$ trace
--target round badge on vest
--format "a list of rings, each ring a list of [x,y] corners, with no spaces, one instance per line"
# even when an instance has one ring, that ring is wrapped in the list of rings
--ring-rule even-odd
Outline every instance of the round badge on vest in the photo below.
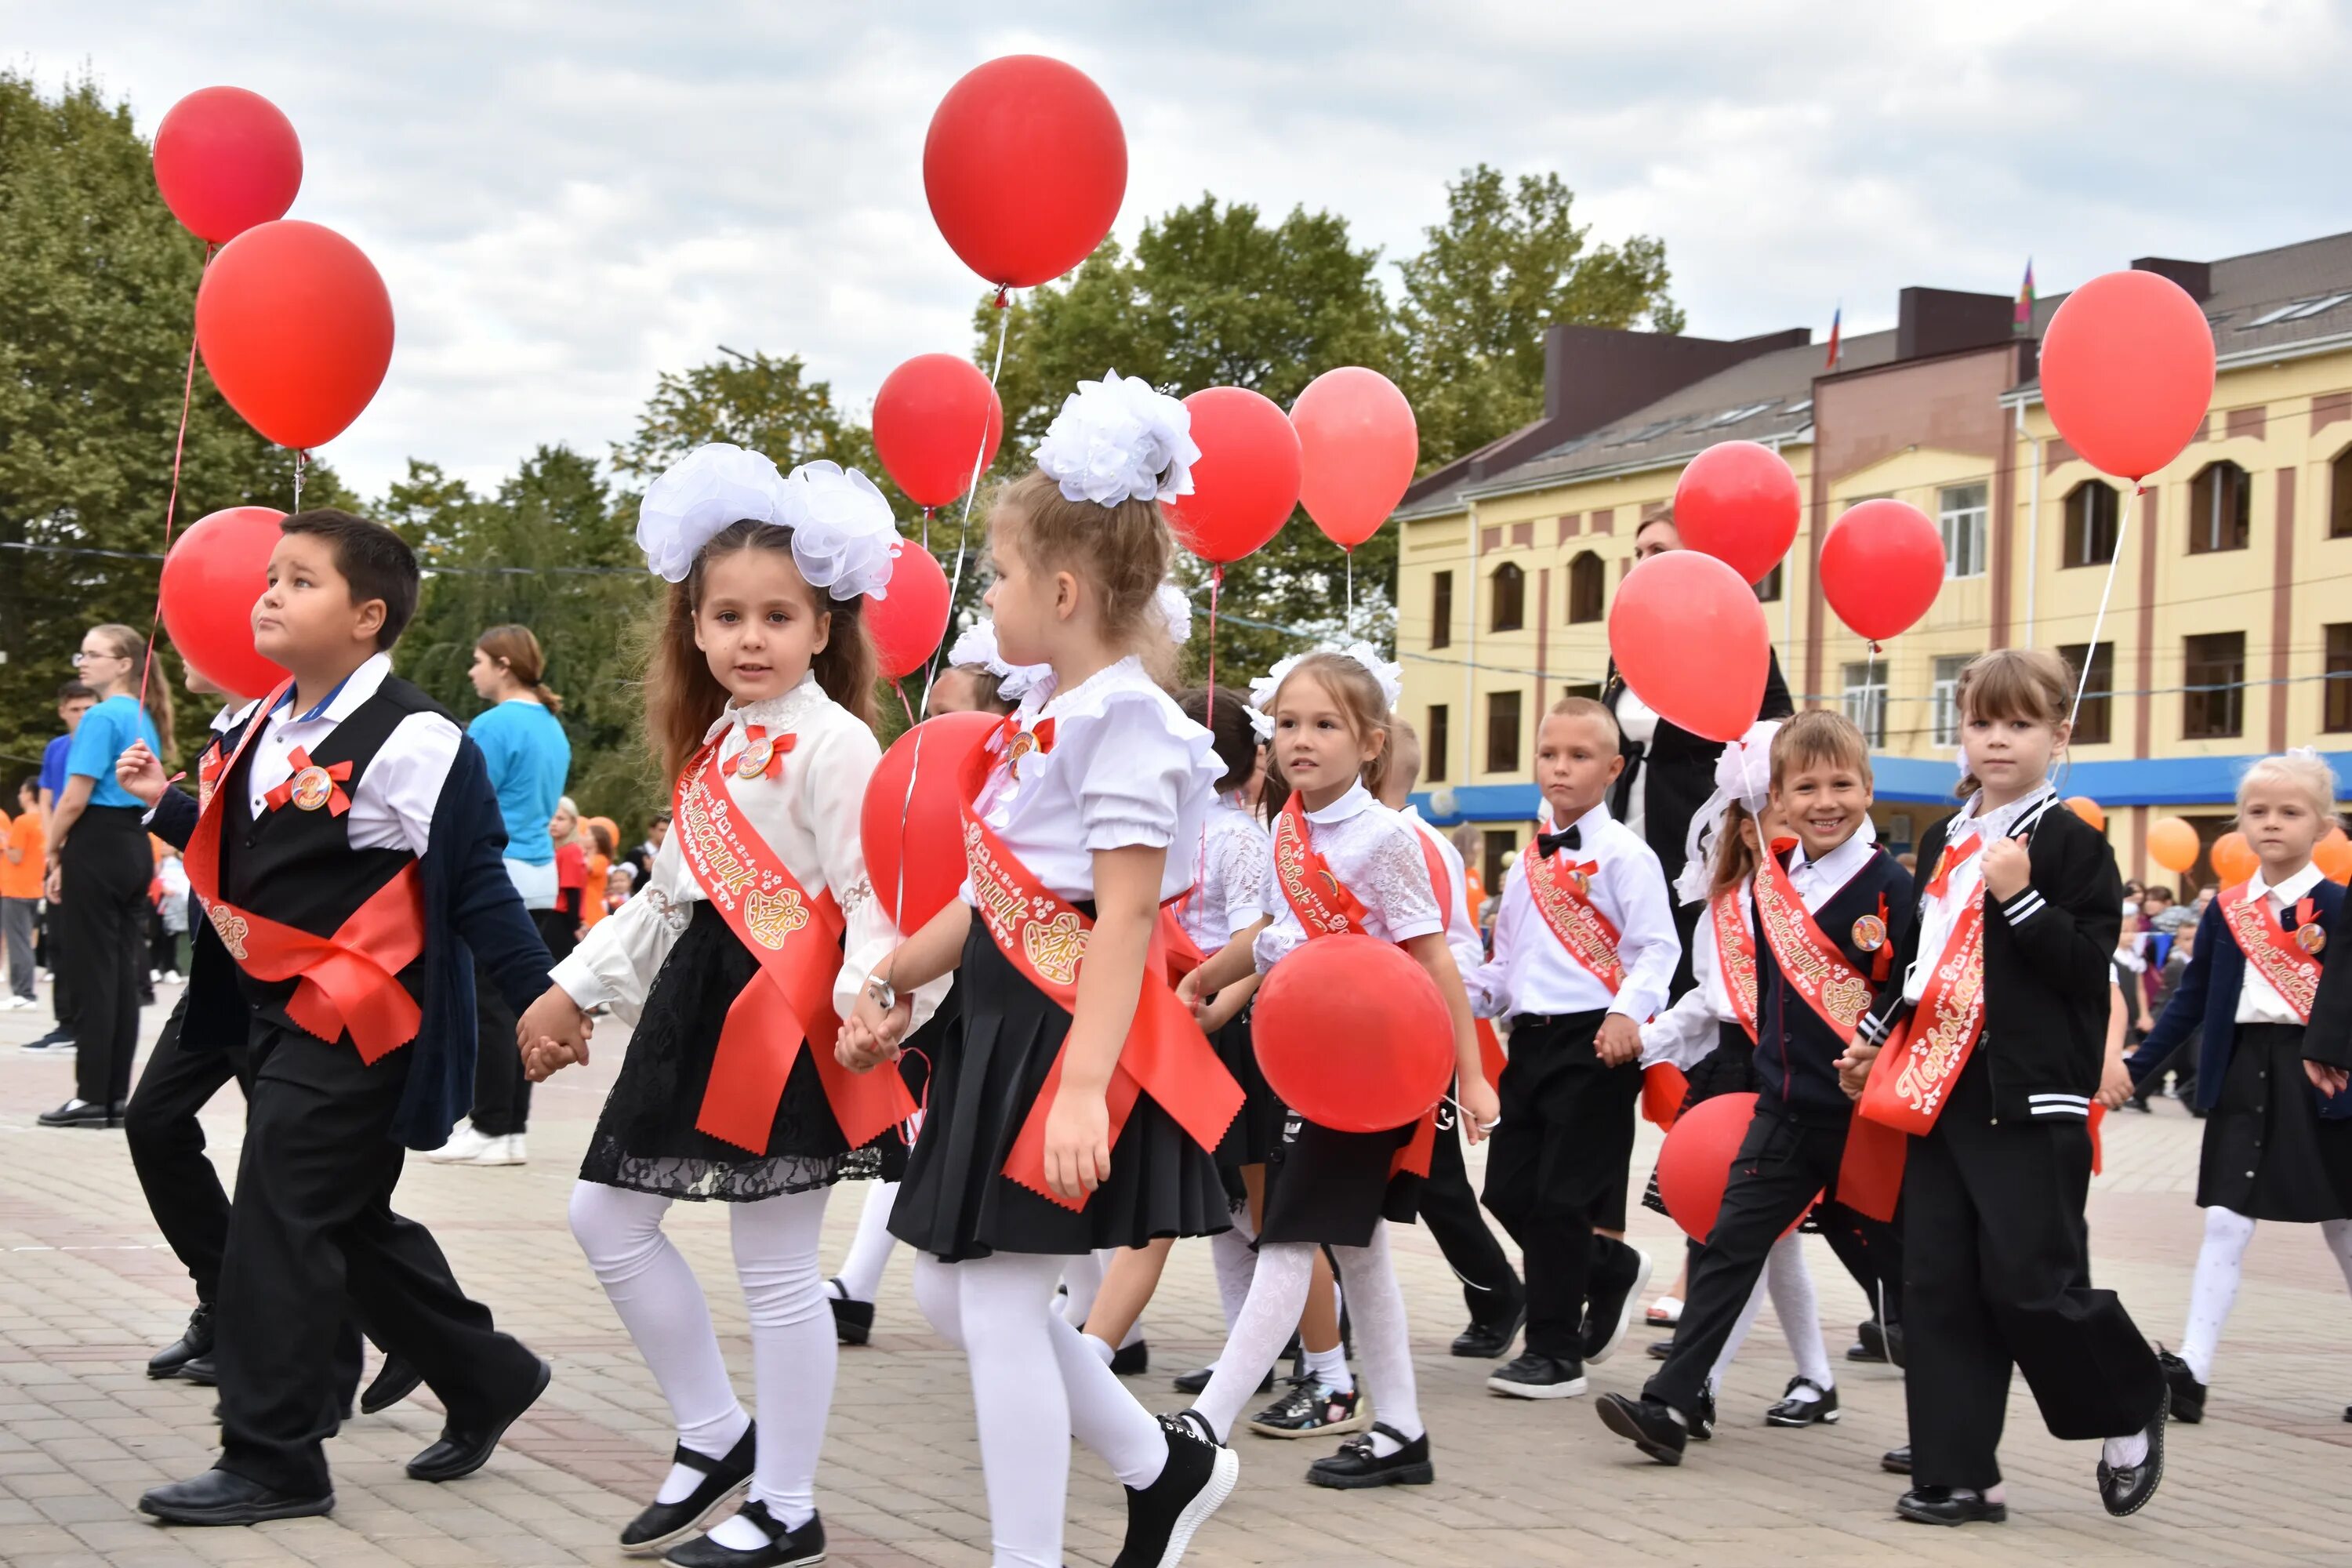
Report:
[[[2308,954],[2315,955],[2321,952],[2326,944],[2326,934],[2322,925],[2313,922],[2299,926],[2294,933],[2294,939],[2299,946]]]
[[[303,811],[314,811],[325,805],[331,796],[333,785],[331,779],[324,767],[313,764],[299,771],[293,778],[290,793],[291,803]]]
[[[1875,915],[1865,915],[1856,920],[1852,929],[1853,943],[1863,952],[1874,952],[1886,946],[1887,933],[1885,922]]]

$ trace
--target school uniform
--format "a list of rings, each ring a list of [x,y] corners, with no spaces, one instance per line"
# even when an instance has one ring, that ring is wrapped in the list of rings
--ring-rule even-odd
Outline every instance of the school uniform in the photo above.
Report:
[[[1508,1060],[1498,1086],[1502,1119],[1488,1149],[1484,1202],[1522,1248],[1528,1302],[1527,1350],[1571,1366],[1583,1360],[1582,1326],[1598,1230],[1622,1230],[1642,1069],[1635,1060],[1605,1067],[1594,1052],[1598,1029],[1612,1011],[1641,1023],[1664,1008],[1680,951],[1658,857],[1601,804],[1557,832],[1542,832],[1511,868],[1496,918],[1493,954],[1468,986],[1475,1013],[1511,1018]],[[1539,909],[1530,874],[1546,879],[1546,905]],[[1563,923],[1580,938],[1573,952],[1559,933]]]
[[[1264,825],[1234,795],[1218,795],[1204,817],[1197,863],[1198,879],[1174,908],[1183,932],[1204,956],[1213,954],[1264,917],[1264,893],[1270,871],[1270,837]],[[1219,1167],[1227,1175],[1229,1191],[1238,1185],[1241,1167],[1265,1164],[1280,1139],[1284,1111],[1257,1062],[1250,1031],[1251,1008],[1245,1005],[1210,1037],[1219,1058],[1244,1089],[1244,1102],[1216,1151]]]

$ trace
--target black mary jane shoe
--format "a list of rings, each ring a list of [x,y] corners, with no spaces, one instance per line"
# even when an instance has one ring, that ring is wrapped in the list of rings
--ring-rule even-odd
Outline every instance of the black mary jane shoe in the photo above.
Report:
[[[488,1420],[461,1422],[453,1417],[446,1424],[441,1436],[408,1462],[405,1474],[417,1480],[445,1482],[469,1475],[486,1464],[508,1427],[535,1403],[549,1384],[552,1368],[541,1361],[528,1395],[509,1411]]]
[[[155,1353],[146,1363],[146,1376],[156,1379],[170,1378],[180,1374],[184,1367],[195,1359],[210,1355],[214,1347],[215,1336],[211,1305],[200,1302],[191,1313],[185,1329],[174,1342]]]
[[[767,1545],[747,1549],[726,1546],[706,1534],[677,1546],[667,1553],[664,1560],[681,1568],[787,1568],[821,1563],[825,1556],[825,1539],[821,1518],[814,1514],[799,1530],[788,1530],[772,1514],[763,1501],[752,1500],[733,1516],[751,1521],[768,1536]]]
[[[323,1515],[332,1510],[335,1500],[331,1490],[310,1498],[278,1492],[247,1478],[216,1468],[192,1479],[151,1489],[140,1498],[139,1510],[167,1523],[204,1526],[247,1526],[267,1521]]]
[[[1783,1399],[1770,1407],[1765,1415],[1765,1425],[1775,1427],[1801,1428],[1822,1423],[1835,1424],[1841,1417],[1835,1388],[1825,1388],[1807,1377],[1799,1376],[1791,1379],[1786,1387]],[[1816,1397],[1809,1400],[1794,1397],[1800,1386],[1815,1390]]]
[[[360,1412],[371,1415],[405,1400],[423,1383],[423,1373],[414,1364],[397,1354],[387,1353],[375,1376],[359,1397]]]
[[[1912,1456],[1910,1445],[1905,1445],[1884,1452],[1880,1461],[1881,1469],[1890,1474],[1909,1475],[1912,1471]]]
[[[1635,1399],[1612,1393],[1596,1401],[1595,1409],[1601,1422],[1610,1432],[1632,1441],[1642,1453],[1663,1465],[1680,1466],[1689,1436],[1688,1429],[1664,1401],[1648,1397]]]
[[[1344,1442],[1338,1453],[1311,1464],[1307,1478],[1310,1485],[1342,1489],[1356,1489],[1399,1485],[1430,1485],[1434,1479],[1427,1433],[1408,1442],[1398,1431],[1383,1423],[1376,1423],[1371,1430],[1400,1445],[1396,1452],[1384,1458],[1377,1456],[1371,1433]]]
[[[1931,1487],[1916,1488],[1904,1494],[1895,1505],[1898,1516],[1913,1522],[1943,1526],[1958,1526],[1975,1522],[1999,1523],[2007,1521],[2006,1503],[1988,1501],[1980,1493],[1965,1489]]]
[[[1113,1353],[1110,1365],[1116,1374],[1123,1377],[1139,1375],[1148,1373],[1150,1365],[1149,1341],[1139,1339],[1132,1343],[1117,1348]]]
[[[2169,1420],[2188,1424],[2201,1424],[2210,1386],[2198,1381],[2183,1359],[2168,1352],[2159,1350],[2158,1362],[2169,1393]]]
[[[861,1346],[868,1343],[875,1318],[875,1304],[848,1298],[838,1278],[827,1280],[827,1298],[835,1323],[837,1342],[844,1345]]]
[[[1456,1357],[1496,1360],[1508,1353],[1525,1320],[1526,1310],[1523,1303],[1506,1315],[1486,1321],[1475,1321],[1451,1342],[1451,1354]]]
[[[740,1504],[752,1479],[756,1454],[756,1426],[754,1422],[723,1458],[715,1458],[678,1446],[674,1450],[672,1463],[700,1472],[702,1479],[686,1498],[672,1503],[655,1502],[645,1509],[618,1537],[625,1553],[641,1556],[658,1556],[679,1542],[702,1532],[720,1515]]]
[[[2112,1468],[2102,1458],[2096,1468],[2097,1489],[2107,1513],[2119,1518],[2137,1512],[2152,1499],[2162,1480],[2169,1397],[2168,1389],[2160,1400],[2155,1417],[2146,1430],[2147,1451],[2141,1464]]]

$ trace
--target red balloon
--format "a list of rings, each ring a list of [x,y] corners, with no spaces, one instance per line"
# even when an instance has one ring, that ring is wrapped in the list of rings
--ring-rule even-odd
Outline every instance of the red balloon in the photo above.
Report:
[[[1389,378],[1368,368],[1349,366],[1320,374],[1302,392],[1290,413],[1303,452],[1300,500],[1319,530],[1345,550],[1369,540],[1391,513],[1412,481],[1419,457],[1417,426],[1410,403]]]
[[[1750,1091],[1717,1096],[1696,1105],[1675,1121],[1661,1150],[1656,1173],[1660,1196],[1670,1215],[1693,1240],[1705,1242],[1714,1227],[1733,1165],[1753,1116],[1758,1096]],[[1802,1216],[1787,1227],[1793,1233]]]
[[[1363,934],[1344,934],[1309,941],[1269,971],[1256,995],[1252,1035],[1261,1068],[1281,1101],[1312,1122],[1340,1131],[1372,1132],[1400,1128],[1426,1113],[1444,1095],[1454,1068],[1451,1018],[1435,985],[1417,962],[1394,944]]]
[[[1770,644],[1763,612],[1752,588],[1731,566],[1710,555],[1684,548],[1642,561],[1623,580],[1609,610],[1608,642],[1619,672],[1642,701],[1677,726],[1712,741],[1736,740],[1757,721],[1769,676]]]
[[[226,399],[258,433],[276,444],[299,449],[320,446],[345,429],[370,403],[387,371],[394,338],[392,305],[381,277],[359,247],[331,229],[299,220],[280,220],[251,228],[224,247],[206,271],[196,301],[196,337],[206,367]]]
[[[1057,278],[1084,261],[1108,234],[1118,213],[1127,180],[1127,149],[1121,124],[1108,99],[1087,76],[1064,62],[1041,56],[1017,55],[994,59],[969,72],[951,88],[933,114],[923,148],[924,184],[935,222],[955,253],[988,283],[1002,288],[1028,287]]]
[[[152,153],[158,191],[176,218],[197,237],[218,245],[251,227],[281,218],[298,194],[303,170],[301,148],[291,121],[266,98],[241,88],[225,86],[204,89],[184,97],[165,114],[156,132]]]
[[[1227,565],[1253,553],[1272,540],[1298,502],[1302,474],[1301,443],[1296,428],[1276,405],[1256,392],[1223,385],[1197,392],[1183,400],[1192,418],[1192,434],[1202,455],[1190,468],[1194,490],[1164,509],[1180,542],[1205,560]]]
[[[161,572],[161,616],[169,639],[189,665],[225,692],[248,700],[268,694],[289,672],[255,650],[251,623],[252,608],[266,589],[268,559],[279,539],[284,513],[268,507],[247,506],[222,510],[198,520],[173,542]]]
[[[998,716],[985,711],[937,714],[903,732],[882,756],[866,786],[861,812],[861,835],[869,882],[876,896],[902,931],[917,930],[953,899],[966,873],[961,820],[962,773],[969,757],[1002,722]]]
[[[1824,596],[1845,625],[1858,636],[1876,643],[1909,630],[1933,605],[1945,579],[1946,563],[1942,540],[1935,523],[1919,509],[1889,498],[1859,502],[1837,519],[1823,540],[1818,569]]]
[[[1675,490],[1673,520],[1683,546],[1722,559],[1750,584],[1761,582],[1787,553],[1797,537],[1802,503],[1799,485],[1787,461],[1770,448],[1751,441],[1727,441],[1705,449],[1685,469]]]
[[[872,435],[879,461],[902,491],[919,507],[942,507],[961,497],[995,456],[1003,435],[1003,415],[999,396],[984,374],[968,361],[949,353],[929,353],[910,359],[893,371],[878,390],[873,410]]]
[[[2207,416],[2215,383],[2216,353],[2211,327],[2196,300],[2170,279],[2149,271],[2127,270],[2101,275],[2070,293],[2053,315],[2040,348],[2040,384],[2050,416],[2072,449],[2102,471],[2138,481],[2169,463],[2199,433]]]
[[[902,540],[892,547],[893,569],[883,597],[867,599],[863,614],[885,679],[897,680],[921,668],[938,647],[946,631],[950,606],[950,584],[935,558],[919,544]]]

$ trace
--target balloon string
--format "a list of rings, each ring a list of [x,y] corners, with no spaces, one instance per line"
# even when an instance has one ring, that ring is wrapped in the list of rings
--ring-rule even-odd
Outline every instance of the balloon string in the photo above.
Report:
[[[2133,492],[2121,508],[2116,541],[2089,641],[2086,645],[2073,708],[2069,716],[2070,729],[2078,717],[2100,642],[2105,619],[2128,532],[2132,514],[2139,496],[2145,492],[2145,484],[2135,480]]]
[[[185,436],[191,416],[194,373],[197,358],[197,345],[193,331],[184,380],[184,397],[174,447],[162,550],[166,559],[170,551],[175,517],[177,494],[182,476]],[[142,708],[145,705],[160,621],[162,592],[160,573],[158,590],[143,655],[139,696]],[[205,260],[200,269],[200,287],[204,271],[207,269],[215,247],[207,241]]]
[[[926,505],[921,510],[922,544],[927,553],[929,550],[929,528],[934,510],[933,507]]]
[[[899,696],[910,727],[917,722],[913,710],[904,690],[902,679],[893,679],[892,684],[894,691]]]
[[[1354,632],[1353,615],[1352,546],[1343,550],[1343,557],[1346,563],[1346,630],[1350,640]]]
[[[295,454],[293,489],[293,510],[299,513],[301,510],[301,492],[307,455],[305,449],[296,447]]]
[[[922,708],[927,717],[929,698],[941,654],[946,650],[952,630],[955,606],[967,552],[970,519],[974,503],[979,478],[986,462],[988,443],[985,419],[983,425],[960,521],[957,554],[950,584],[950,625],[926,667]],[[988,380],[993,391],[1001,374],[1010,319],[1005,292],[1001,287],[996,300],[1001,331]]]
[[[1223,563],[1212,563],[1210,615],[1208,626],[1206,690],[1203,720],[1213,732],[1217,721],[1215,710],[1218,696],[1215,677],[1215,645],[1219,596],[1223,573]],[[1205,880],[1206,831],[1202,834],[1196,863],[1195,889]]]

